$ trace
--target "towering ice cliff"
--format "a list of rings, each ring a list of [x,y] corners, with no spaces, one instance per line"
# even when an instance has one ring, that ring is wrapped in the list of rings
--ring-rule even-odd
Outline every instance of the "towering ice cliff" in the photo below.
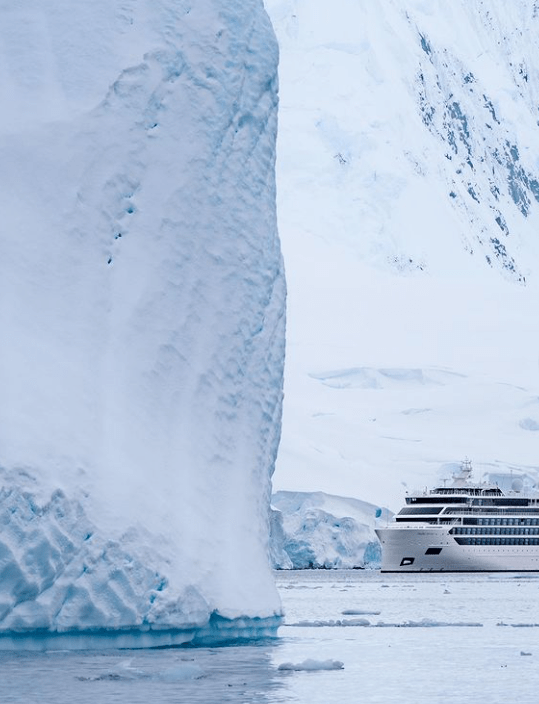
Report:
[[[2,215],[0,255],[0,647],[36,646],[36,630],[44,644],[60,633],[63,644],[89,645],[88,634],[115,644],[157,644],[221,639],[242,633],[267,633],[275,629],[280,608],[267,561],[270,483],[279,438],[284,348],[284,279],[276,227],[274,170],[277,99],[277,45],[261,0],[100,0],[75,6],[66,0],[31,0],[23,4],[0,2],[0,211]]]
[[[539,5],[531,0],[451,0],[344,0],[329,11],[326,0],[265,0],[280,43],[280,110],[277,172],[279,225],[287,269],[289,304],[283,440],[274,481],[276,488],[354,496],[398,510],[403,498],[402,480],[412,486],[430,484],[441,466],[471,456],[478,471],[497,472],[508,468],[539,474],[536,449],[539,426],[539,384],[537,308],[539,263]]]

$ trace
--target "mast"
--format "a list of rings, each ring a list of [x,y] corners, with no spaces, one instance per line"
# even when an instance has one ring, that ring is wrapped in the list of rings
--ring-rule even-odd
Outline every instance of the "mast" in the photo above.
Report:
[[[461,462],[460,472],[454,475],[453,480],[453,487],[463,487],[470,483],[471,477],[473,470],[471,461],[466,457],[462,463]]]

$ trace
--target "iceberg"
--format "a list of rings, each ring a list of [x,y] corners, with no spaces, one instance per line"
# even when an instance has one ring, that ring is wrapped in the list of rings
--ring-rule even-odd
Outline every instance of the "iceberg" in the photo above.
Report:
[[[379,568],[381,558],[381,547],[374,531],[376,519],[386,520],[391,514],[387,509],[378,509],[374,505],[353,498],[330,495],[323,492],[299,492],[279,491],[272,495],[271,552],[273,566],[277,569],[308,569],[313,568],[336,569]]]
[[[268,558],[270,484],[280,435],[284,352],[285,282],[276,222],[274,169],[277,110],[277,43],[261,0],[140,1],[100,0],[75,7],[65,0],[33,0],[3,8],[0,26],[0,86],[4,99],[0,122],[0,208],[3,215],[0,266],[0,648],[140,646],[210,643],[275,634],[281,609]]]

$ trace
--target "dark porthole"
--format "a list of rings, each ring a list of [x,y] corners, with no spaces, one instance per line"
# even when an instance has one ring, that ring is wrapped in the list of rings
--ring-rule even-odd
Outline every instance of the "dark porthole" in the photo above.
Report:
[[[428,555],[438,555],[441,553],[442,549],[443,548],[437,547],[431,547],[427,549],[425,554]]]

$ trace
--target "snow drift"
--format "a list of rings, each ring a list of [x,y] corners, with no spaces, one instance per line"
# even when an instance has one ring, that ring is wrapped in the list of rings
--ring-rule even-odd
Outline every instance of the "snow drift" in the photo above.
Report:
[[[54,634],[63,634],[66,645],[88,645],[87,635],[131,645],[213,640],[275,631],[280,608],[267,560],[269,484],[279,440],[284,346],[284,279],[276,227],[274,170],[277,99],[277,45],[267,16],[259,0],[172,2],[101,0],[74,8],[67,0],[30,1],[23,5],[0,3],[0,86],[4,99],[0,122],[0,208],[3,215],[0,266],[0,469],[0,646],[36,645],[35,630],[46,645]]]

